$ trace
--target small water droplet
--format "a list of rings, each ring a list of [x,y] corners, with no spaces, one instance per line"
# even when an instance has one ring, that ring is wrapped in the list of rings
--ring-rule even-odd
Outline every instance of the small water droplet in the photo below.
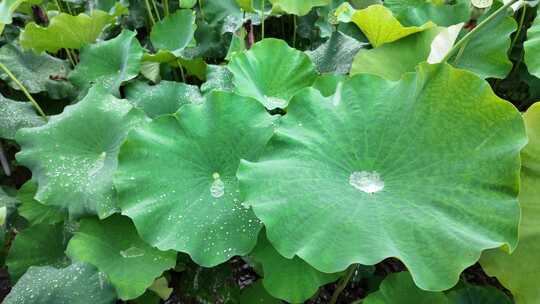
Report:
[[[375,193],[381,191],[384,187],[384,183],[380,177],[379,173],[375,171],[371,172],[365,171],[354,171],[349,177],[349,184],[359,190],[368,193]]]
[[[224,190],[225,186],[223,182],[220,178],[220,177],[219,173],[215,172],[212,176],[214,180],[210,188],[210,192],[211,194],[214,198],[218,198],[224,195]]]
[[[125,258],[132,258],[144,256],[145,252],[141,249],[136,247],[131,247],[127,249],[120,251],[120,255]]]

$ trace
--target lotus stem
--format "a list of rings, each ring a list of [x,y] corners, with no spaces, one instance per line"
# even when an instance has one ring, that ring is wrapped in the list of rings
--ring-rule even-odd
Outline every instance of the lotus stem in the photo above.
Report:
[[[168,0],[162,0],[162,3],[164,11],[164,15],[167,16],[170,14],[169,9],[169,4]]]
[[[261,39],[262,41],[265,37],[265,19],[264,6],[264,2],[263,2],[260,13],[261,23]]]
[[[293,48],[297,47],[296,46],[296,36],[297,20],[296,15],[293,15]]]
[[[519,22],[518,28],[512,40],[509,50],[510,51],[514,48],[521,33],[523,27],[528,5],[525,4],[522,9],[522,11]]]
[[[0,69],[2,69],[17,85],[23,92],[25,96],[26,96],[36,109],[39,114],[46,120],[47,120],[47,116],[36,101],[31,95],[25,87],[15,76],[3,63],[0,63]]]
[[[183,69],[183,67],[179,59],[176,60],[181,74],[182,81],[185,83],[186,83],[186,79]]]
[[[201,16],[203,21],[205,20],[205,16],[203,8],[203,0],[198,0],[199,9],[201,13]]]
[[[156,22],[153,15],[152,10],[151,8],[148,0],[145,0],[146,9],[152,24],[152,26],[156,24]]]
[[[354,265],[350,265],[347,271],[345,276],[340,280],[336,289],[332,295],[331,299],[329,303],[330,304],[336,304],[340,294],[346,287],[352,276],[355,272],[357,268],[357,264],[352,264]]]
[[[77,63],[75,58],[74,54],[71,53],[71,50],[70,50],[66,48],[63,50],[65,50],[68,58],[73,67],[75,67],[76,63]]]
[[[506,3],[485,19],[480,23],[472,30],[469,32],[453,46],[443,59],[442,62],[448,62],[448,61],[456,51],[460,49],[474,34],[476,32],[485,26],[498,15],[512,5],[512,4],[518,0],[511,0]]]
[[[151,0],[153,8],[156,14],[156,16],[159,22],[160,20],[161,22],[161,19],[159,11],[155,0]]]
[[[11,174],[11,170],[8,162],[3,150],[1,140],[0,143],[0,164],[6,176],[10,176]]]

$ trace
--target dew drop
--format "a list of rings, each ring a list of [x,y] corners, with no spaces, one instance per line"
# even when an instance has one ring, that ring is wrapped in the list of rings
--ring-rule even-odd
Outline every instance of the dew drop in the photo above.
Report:
[[[210,188],[210,192],[211,194],[214,198],[218,198],[224,195],[224,190],[225,186],[223,182],[220,178],[220,177],[219,173],[215,172],[212,176],[214,180]]]
[[[375,171],[371,172],[365,171],[360,172],[356,171],[349,176],[349,184],[355,188],[361,191],[368,193],[375,193],[381,191],[384,187],[384,183],[381,179],[379,174]]]
[[[120,251],[120,255],[125,258],[132,258],[144,256],[145,252],[141,249],[136,247],[131,247],[127,249]]]

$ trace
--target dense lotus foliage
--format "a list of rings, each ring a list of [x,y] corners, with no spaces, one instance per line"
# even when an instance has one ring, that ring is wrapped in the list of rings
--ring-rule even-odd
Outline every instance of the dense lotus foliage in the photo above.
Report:
[[[540,304],[540,78],[540,23],[537,1],[509,0],[136,0],[0,0],[0,214],[0,300],[7,304],[218,303],[246,304],[277,303],[455,304],[459,303]]]

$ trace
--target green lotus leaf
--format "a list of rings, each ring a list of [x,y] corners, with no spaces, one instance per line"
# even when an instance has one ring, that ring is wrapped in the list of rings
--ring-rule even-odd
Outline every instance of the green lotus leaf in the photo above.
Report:
[[[481,286],[467,285],[467,286],[448,292],[447,296],[450,304],[475,304],[479,303],[486,304],[509,304],[513,303],[502,291],[496,288],[489,286]]]
[[[263,6],[264,6],[266,12],[268,9],[268,4],[266,0],[236,0],[237,3],[244,11],[253,13],[254,12],[258,12],[262,10]]]
[[[244,22],[244,14],[239,6],[235,0],[221,0],[219,1],[203,1],[203,7],[205,18],[210,26],[219,28],[221,33],[232,33],[236,32],[240,28],[241,28]]]
[[[11,100],[0,94],[0,138],[10,139],[14,139],[17,131],[18,130],[23,128],[40,126],[44,124],[45,120],[35,112],[34,108],[30,102],[22,102]]]
[[[88,88],[94,83],[98,83],[115,92],[123,82],[136,77],[140,71],[141,61],[143,54],[143,50],[136,38],[136,33],[125,29],[120,35],[113,39],[88,46],[82,49],[80,57],[80,62],[68,78],[77,86],[83,88]]]
[[[273,11],[283,12],[300,16],[303,16],[309,13],[311,9],[315,7],[329,5],[332,0],[268,0],[273,6]]]
[[[392,80],[399,80],[405,72],[413,72],[419,63],[427,60],[431,50],[431,45],[435,37],[441,32],[441,28],[437,27],[422,32],[416,33],[394,42],[386,44],[374,49],[361,49],[353,60],[350,75],[354,75],[362,73],[375,75]]]
[[[153,83],[157,83],[161,80],[160,67],[160,63],[156,62],[146,61],[143,60],[141,63],[140,73],[149,80],[153,82]]]
[[[30,227],[17,234],[12,244],[6,261],[11,279],[15,282],[23,275],[30,266],[44,266],[48,265],[57,266],[66,266],[69,262],[64,253],[67,241],[61,224],[53,225],[43,224],[39,224]]]
[[[141,81],[137,81],[127,85],[125,89],[126,98],[135,106],[143,110],[149,117],[154,118],[161,115],[175,113],[182,105],[190,103],[202,103],[203,99],[197,87],[181,83],[169,81],[161,81],[159,84],[151,86],[146,83]]]
[[[225,66],[212,65],[208,65],[207,69],[206,82],[201,85],[201,93],[206,94],[215,90],[228,92],[232,92],[234,89],[234,85],[232,81],[233,76],[229,69]]]
[[[384,6],[389,8],[396,17],[403,25],[410,26],[420,26],[430,21],[440,26],[449,26],[463,22],[467,22],[470,18],[471,12],[470,6],[470,1],[464,0],[455,1],[455,4],[437,4],[432,1],[426,1],[422,0],[416,1],[388,0],[384,2]]]
[[[306,54],[290,47],[284,41],[275,39],[265,39],[260,42],[254,44],[250,50],[246,52],[238,54],[230,61],[228,68],[233,75],[233,83],[235,86],[235,92],[241,95],[252,97],[256,99],[260,102],[268,109],[282,108],[286,107],[290,98],[300,90],[311,85],[317,76],[314,65]]]
[[[315,50],[306,52],[316,66],[320,73],[332,73],[345,74],[349,73],[354,56],[358,53],[365,44],[338,31],[335,31],[327,41]]]
[[[93,87],[87,96],[77,104],[66,107],[62,114],[51,117],[48,123],[41,127],[19,130],[16,139],[23,150],[16,155],[19,162],[32,170],[33,177],[38,184],[38,190],[35,197],[38,201],[46,205],[56,206],[68,210],[71,217],[78,217],[85,214],[97,214],[102,218],[110,215],[116,211],[116,193],[112,184],[112,176],[116,168],[119,147],[131,127],[141,121],[144,115],[130,105],[127,101],[118,99],[108,93],[102,88]]]
[[[517,28],[517,24],[513,17],[504,14],[500,14],[490,21],[485,27],[481,28],[473,34],[461,53],[460,56],[459,53],[448,61],[451,64],[456,67],[466,69],[475,73],[481,77],[486,78],[490,77],[503,79],[510,71],[513,65],[507,55],[511,42],[511,35]],[[487,15],[493,12],[488,12]]]
[[[13,44],[6,44],[0,48],[0,63],[4,64],[20,81],[30,93],[37,93],[47,91],[53,82],[62,83],[66,86],[70,85],[66,80],[67,75],[71,70],[68,62],[51,56],[47,54],[38,55],[30,51],[23,51]],[[3,80],[8,82],[11,87],[17,90],[22,90],[8,75],[2,72],[0,76]]]
[[[102,221],[95,218],[88,218],[81,220],[80,227],[68,244],[66,252],[74,260],[86,262],[95,266],[101,271],[106,274],[112,284],[115,288],[120,299],[126,300],[135,298],[143,294],[147,288],[151,286],[156,278],[160,276],[164,271],[174,267],[176,260],[176,253],[172,251],[163,252],[156,249],[143,242],[129,219],[118,214]]]
[[[20,36],[20,42],[22,47],[28,49],[32,49],[39,53],[46,51],[55,53],[62,48],[77,49],[89,44],[94,43],[105,27],[112,22],[115,18],[102,11],[98,10],[93,10],[90,16],[85,14],[81,14],[74,16],[68,14],[62,13],[52,18],[48,27],[42,27],[33,22],[27,24]]]
[[[98,272],[93,266],[82,263],[78,263],[62,269],[57,269],[49,266],[41,267],[31,267],[13,288],[4,301],[3,304],[91,304],[112,304],[116,303],[116,296],[114,290],[107,281],[103,279],[103,274]]]
[[[261,281],[257,281],[246,288],[242,290],[240,297],[239,304],[253,304],[255,303],[260,304],[281,304],[283,302],[273,297],[267,292],[263,286]]]
[[[372,5],[367,8],[350,12],[350,21],[356,24],[365,35],[369,41],[375,48],[387,43],[395,41],[414,33],[420,32],[435,26],[431,21],[425,23],[420,26],[404,26],[394,17],[389,9],[381,5]]]
[[[262,232],[257,245],[250,256],[254,261],[262,265],[263,275],[262,283],[268,293],[274,297],[285,300],[291,303],[302,303],[314,295],[317,291],[319,287],[331,282],[335,281],[340,277],[341,273],[337,273],[329,274],[320,272],[316,270],[304,261],[297,257],[292,259],[288,259],[280,255],[267,240]]]
[[[540,167],[540,103],[535,103],[524,115],[529,142],[522,152],[521,189],[519,199],[522,212],[520,227],[519,247],[510,255],[500,250],[491,250],[484,253],[480,262],[487,274],[497,277],[502,284],[512,292],[517,303],[524,304],[537,303],[540,298],[540,291],[537,283],[540,278],[540,265],[538,261],[538,252],[540,252],[540,228],[538,224],[540,216]]]
[[[381,284],[378,291],[369,294],[362,302],[366,304],[426,304],[449,304],[448,300],[444,293],[440,292],[435,292],[425,291],[417,288],[409,273],[407,272],[401,272],[388,275]]]
[[[17,197],[21,204],[18,208],[18,213],[28,221],[30,225],[45,224],[53,225],[54,224],[61,223],[65,218],[65,212],[63,212],[56,207],[43,205],[34,199],[34,197],[37,191],[37,184],[32,181],[28,181],[21,187],[17,193]]]
[[[235,255],[245,255],[254,248],[261,225],[251,210],[240,204],[236,173],[240,159],[254,160],[273,133],[273,118],[253,99],[222,92],[213,92],[206,96],[206,101],[202,105],[188,104],[183,106],[177,114],[159,117],[149,124],[133,130],[122,147],[115,182],[120,198],[122,213],[132,218],[142,238],[150,244],[162,250],[172,249],[188,253],[195,262],[206,267],[215,266]]]
[[[328,273],[341,271],[354,263],[372,265],[388,257],[398,257],[409,269],[417,285],[422,289],[438,291],[450,288],[456,283],[462,270],[476,262],[483,250],[506,245],[512,249],[516,247],[519,210],[517,199],[519,172],[519,151],[527,141],[521,116],[513,106],[495,95],[486,82],[469,72],[453,68],[446,64],[421,64],[415,73],[409,73],[397,83],[371,75],[357,75],[346,81],[333,97],[324,98],[316,89],[306,89],[293,98],[273,137],[257,162],[241,161],[238,174],[245,205],[251,206],[266,228],[268,238],[280,254],[287,258],[297,255],[318,270]]]
[[[153,27],[150,36],[151,41],[155,48],[170,52],[177,57],[182,57],[182,52],[193,40],[195,31],[197,27],[195,23],[196,17],[194,11],[187,9],[181,9],[166,17],[161,21],[157,23]]]
[[[540,59],[538,55],[540,51],[540,16],[537,16],[527,32],[527,40],[523,43],[525,53],[524,58],[529,73],[539,78],[540,78]]]

